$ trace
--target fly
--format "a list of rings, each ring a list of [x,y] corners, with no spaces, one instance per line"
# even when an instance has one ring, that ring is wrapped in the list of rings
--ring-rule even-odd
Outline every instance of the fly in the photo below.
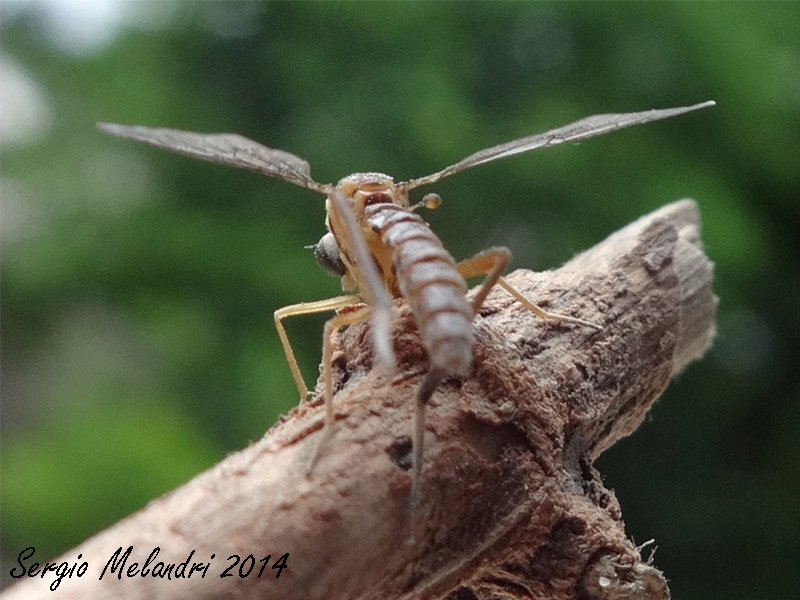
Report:
[[[583,140],[624,128],[667,118],[714,105],[713,100],[690,106],[630,113],[594,115],[555,129],[484,149],[430,175],[398,183],[383,173],[357,173],[343,178],[335,185],[317,183],[311,176],[309,162],[291,153],[267,147],[237,134],[202,134],[169,129],[101,123],[97,126],[105,132],[211,162],[247,169],[283,180],[326,196],[326,225],[329,231],[314,248],[317,260],[325,269],[341,277],[343,290],[353,293],[328,299],[286,306],[274,312],[275,323],[289,366],[302,401],[309,395],[282,322],[287,317],[335,310],[335,315],[324,325],[322,367],[325,413],[323,432],[309,463],[309,473],[325,441],[332,435],[334,422],[332,378],[332,334],[342,327],[371,319],[375,352],[379,361],[390,366],[395,362],[390,340],[392,299],[402,298],[410,305],[431,364],[417,392],[414,452],[415,473],[411,492],[412,502],[418,500],[423,452],[425,406],[438,385],[446,377],[464,375],[471,366],[474,338],[471,323],[494,284],[499,284],[527,308],[542,318],[601,329],[600,325],[571,316],[547,312],[524,297],[501,276],[512,254],[506,247],[493,247],[457,264],[428,225],[415,211],[421,206],[435,208],[441,201],[436,194],[426,194],[420,203],[410,205],[409,191],[471,168],[528,151]],[[487,276],[475,295],[468,301],[466,279],[480,275]]]

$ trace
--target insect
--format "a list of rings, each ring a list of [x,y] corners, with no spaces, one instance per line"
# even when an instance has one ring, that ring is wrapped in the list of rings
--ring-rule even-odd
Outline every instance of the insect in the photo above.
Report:
[[[436,194],[427,194],[419,204],[410,205],[408,192],[470,168],[532,150],[579,141],[630,126],[663,119],[714,105],[713,100],[691,106],[631,113],[594,115],[558,128],[481,150],[431,175],[398,183],[383,173],[357,173],[343,178],[335,185],[318,183],[310,176],[310,163],[287,151],[272,149],[237,134],[201,134],[170,129],[98,123],[102,131],[193,157],[250,170],[275,177],[326,196],[327,232],[315,247],[315,257],[323,267],[342,278],[342,289],[353,293],[319,301],[291,305],[275,311],[275,323],[293,377],[302,400],[309,395],[282,322],[286,317],[329,311],[337,311],[324,325],[322,366],[325,418],[322,435],[309,464],[309,472],[326,439],[332,435],[334,422],[332,379],[332,333],[345,326],[371,319],[374,349],[379,362],[392,366],[394,360],[390,336],[393,299],[401,298],[408,302],[415,317],[422,342],[428,352],[430,364],[417,393],[415,417],[413,499],[418,498],[423,452],[425,406],[439,383],[447,377],[466,374],[471,364],[474,339],[471,325],[474,316],[495,284],[500,285],[541,318],[574,323],[600,329],[599,325],[578,318],[542,310],[500,277],[511,256],[509,249],[493,247],[457,264],[425,221],[415,211],[421,206],[435,208],[440,201]],[[487,277],[471,300],[466,299],[466,279],[480,274]]]

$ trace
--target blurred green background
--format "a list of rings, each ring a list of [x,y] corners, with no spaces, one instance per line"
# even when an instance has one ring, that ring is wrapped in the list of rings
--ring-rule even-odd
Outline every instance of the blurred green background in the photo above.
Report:
[[[316,179],[327,183],[355,171],[379,170],[407,180],[439,169],[476,150],[597,113],[668,107],[715,99],[717,108],[476,168],[435,185],[445,204],[425,216],[457,259],[496,243],[512,247],[515,267],[552,268],[642,214],[681,197],[695,197],[702,210],[706,248],[716,265],[715,291],[720,297],[716,346],[672,384],[638,432],[603,455],[598,466],[621,501],[629,533],[637,543],[656,538],[656,565],[666,571],[675,599],[795,598],[800,580],[795,571],[800,543],[800,396],[797,385],[800,191],[800,4],[365,3],[13,2],[0,2],[2,101],[2,534],[3,582],[20,549],[35,544],[39,560],[59,554],[256,439],[298,400],[271,319],[276,307],[338,294],[340,283],[320,270],[308,249],[324,232],[323,198],[282,182],[181,157],[98,133],[95,121],[159,125],[206,132],[236,132],[309,159]],[[289,333],[309,384],[316,377],[323,317],[290,320]]]

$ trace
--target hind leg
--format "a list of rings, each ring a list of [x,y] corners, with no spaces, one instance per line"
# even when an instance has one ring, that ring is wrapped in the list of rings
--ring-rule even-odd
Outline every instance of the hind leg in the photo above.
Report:
[[[501,276],[510,259],[511,253],[506,247],[494,247],[486,250],[458,264],[458,271],[465,279],[486,273],[487,277],[473,298],[472,305],[475,312],[479,310],[492,287],[497,284],[502,287],[531,312],[544,319],[562,322],[568,322],[601,330],[602,326],[589,321],[563,314],[546,311],[528,299]]]

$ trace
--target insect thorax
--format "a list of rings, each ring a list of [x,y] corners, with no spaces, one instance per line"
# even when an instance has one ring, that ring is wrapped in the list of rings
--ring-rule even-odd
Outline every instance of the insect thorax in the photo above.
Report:
[[[345,196],[352,199],[354,203],[353,209],[358,218],[366,205],[382,202],[390,202],[406,208],[409,206],[407,192],[404,187],[395,185],[393,178],[383,173],[373,172],[355,173],[341,179],[336,186]]]

